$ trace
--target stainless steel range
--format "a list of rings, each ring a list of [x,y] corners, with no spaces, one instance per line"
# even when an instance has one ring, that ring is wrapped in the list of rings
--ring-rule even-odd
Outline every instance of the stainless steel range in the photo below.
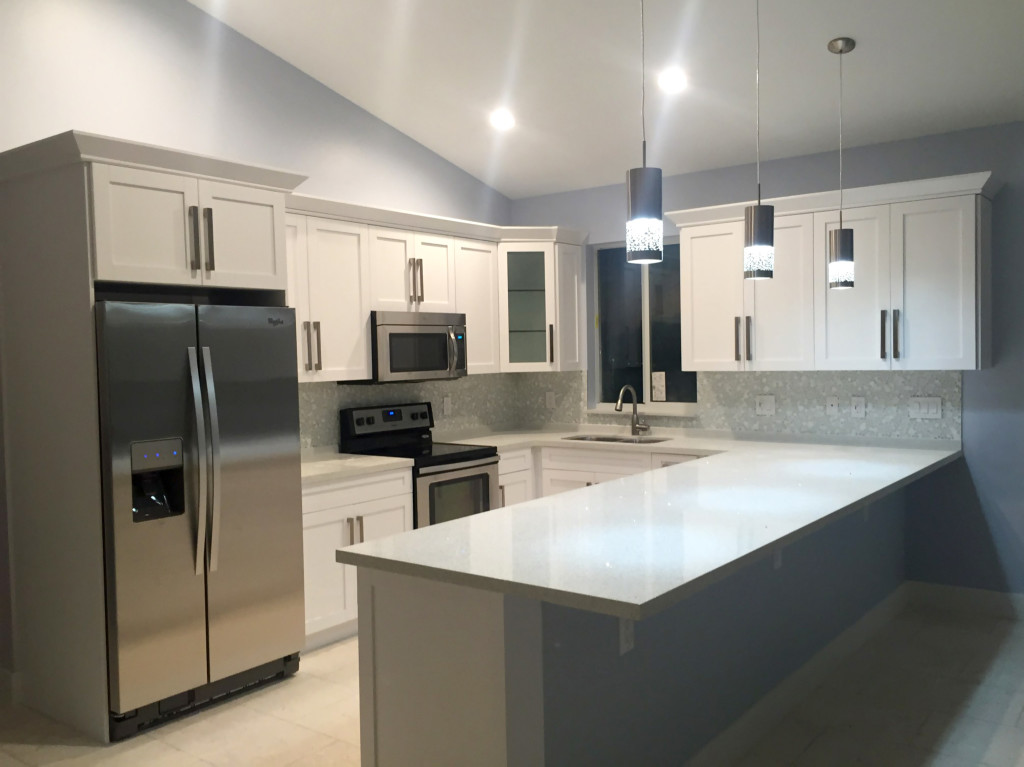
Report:
[[[399,405],[351,408],[340,410],[340,429],[339,452],[411,458],[414,462],[414,525],[418,528],[487,511],[499,507],[497,448],[490,446],[433,442],[431,432],[434,422],[430,402]]]

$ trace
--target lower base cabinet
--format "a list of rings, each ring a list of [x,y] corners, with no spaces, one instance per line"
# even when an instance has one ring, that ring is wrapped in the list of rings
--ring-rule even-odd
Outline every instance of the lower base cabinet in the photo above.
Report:
[[[500,452],[499,471],[499,503],[503,507],[531,500],[535,497],[534,480],[533,453],[531,448]]]
[[[306,649],[312,649],[355,633],[357,614],[356,587],[356,567],[336,563],[335,552],[339,548],[399,533],[412,529],[413,504],[410,471],[381,474],[376,480],[372,477],[323,486],[303,492],[303,522]],[[373,497],[382,493],[385,497]]]

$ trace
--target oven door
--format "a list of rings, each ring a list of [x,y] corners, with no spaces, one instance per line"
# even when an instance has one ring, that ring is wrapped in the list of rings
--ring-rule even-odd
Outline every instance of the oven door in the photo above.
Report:
[[[499,504],[498,461],[496,457],[475,461],[418,469],[415,490],[416,528],[448,521],[497,508]]]
[[[465,364],[459,365],[459,344],[454,326],[422,325],[400,325],[382,324],[375,327],[375,377],[377,381],[413,381],[454,378],[466,375]]]

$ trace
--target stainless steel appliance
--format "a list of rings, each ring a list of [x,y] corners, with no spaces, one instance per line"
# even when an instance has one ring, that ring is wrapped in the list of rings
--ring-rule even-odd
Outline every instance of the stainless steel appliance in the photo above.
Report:
[[[483,512],[499,507],[498,457],[496,448],[492,446],[434,442],[430,431],[434,424],[430,402],[400,405],[341,409],[339,452],[406,457],[413,460],[415,524],[417,528]]]
[[[454,314],[419,312],[384,312],[372,311],[371,318],[373,379],[380,382],[459,378],[467,374],[466,349],[466,322],[464,314]]]
[[[170,716],[254,683],[294,673],[304,641],[302,533],[294,311],[282,308],[110,302],[96,304],[104,507],[111,738],[117,740]]]

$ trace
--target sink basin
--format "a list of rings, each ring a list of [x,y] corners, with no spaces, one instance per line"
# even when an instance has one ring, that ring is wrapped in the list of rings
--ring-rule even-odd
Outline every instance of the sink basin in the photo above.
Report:
[[[645,436],[621,436],[599,435],[573,435],[562,439],[573,441],[585,441],[630,444],[652,444],[667,441],[668,438]]]

